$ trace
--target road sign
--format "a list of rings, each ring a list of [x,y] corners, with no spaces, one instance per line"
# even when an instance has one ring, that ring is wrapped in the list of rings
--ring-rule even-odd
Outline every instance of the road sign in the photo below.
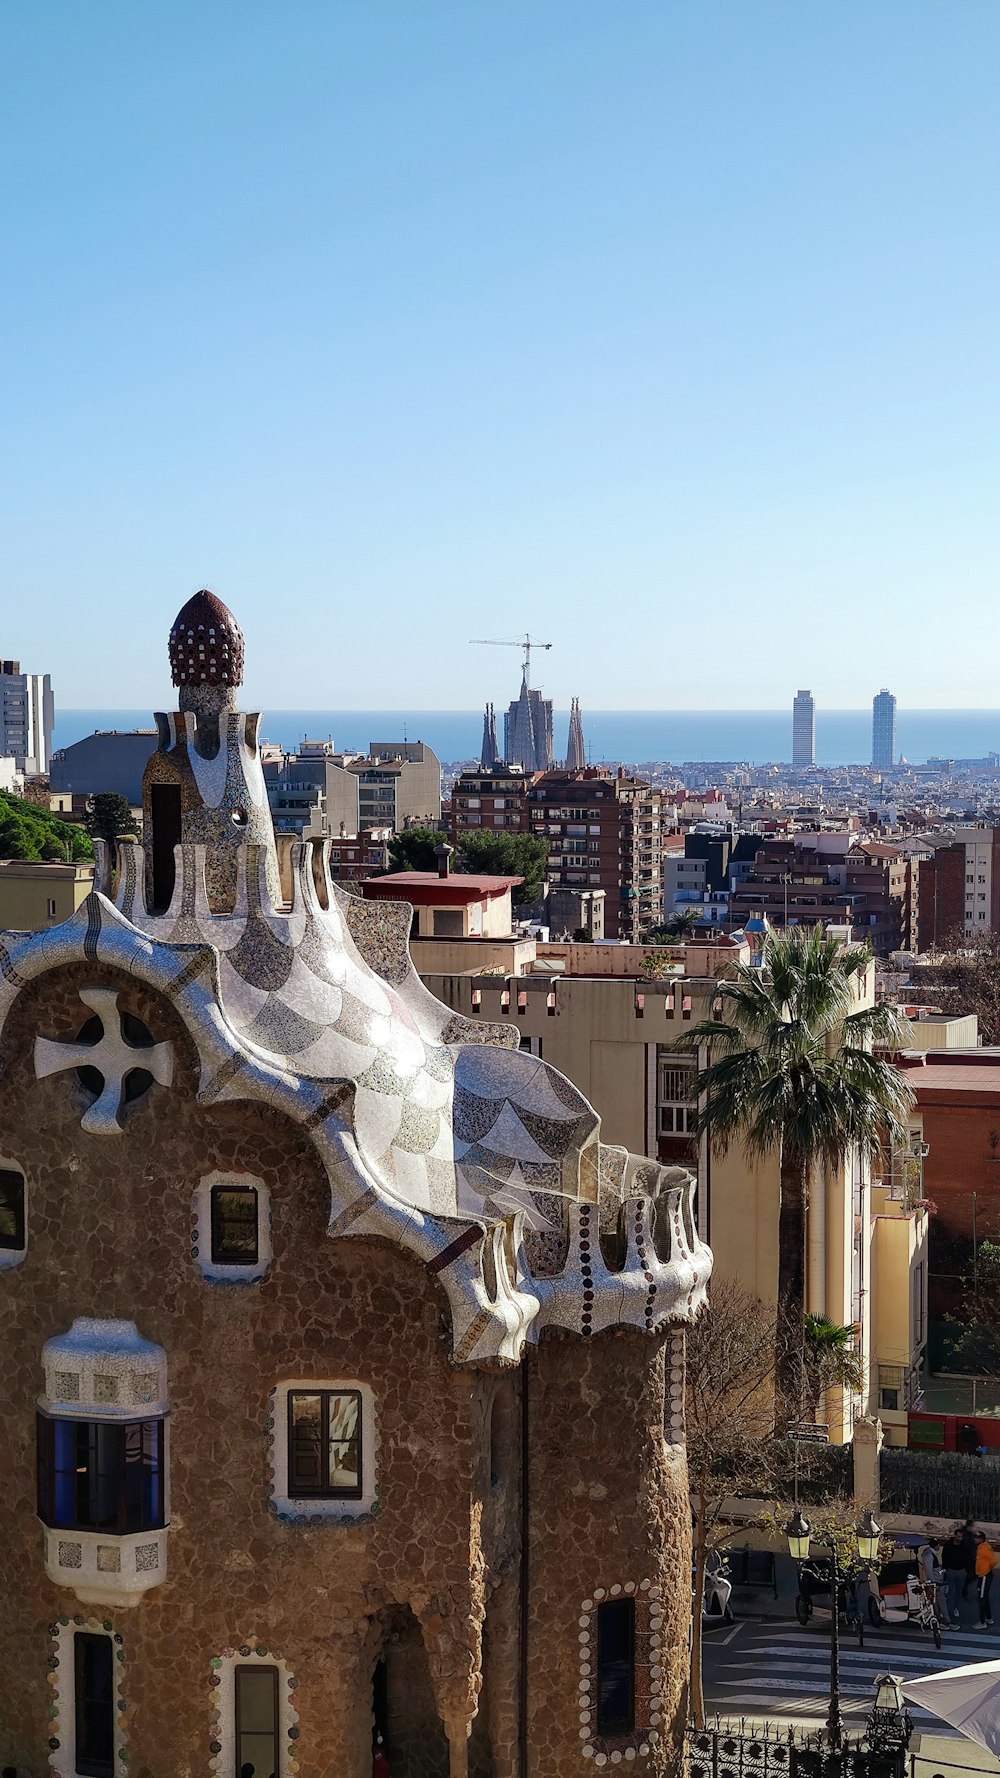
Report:
[[[829,1430],[828,1425],[810,1424],[789,1427],[788,1436],[790,1441],[829,1445]]]

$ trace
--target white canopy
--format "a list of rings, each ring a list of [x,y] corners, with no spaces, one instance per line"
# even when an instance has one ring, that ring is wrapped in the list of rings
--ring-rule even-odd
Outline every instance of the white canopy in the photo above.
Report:
[[[996,1756],[1000,1756],[1000,1659],[972,1663],[918,1679],[901,1681],[901,1689],[909,1700],[931,1711]]]

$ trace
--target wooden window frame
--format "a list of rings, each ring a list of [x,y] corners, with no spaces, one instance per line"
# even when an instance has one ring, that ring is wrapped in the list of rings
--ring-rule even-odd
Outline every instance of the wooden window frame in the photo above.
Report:
[[[111,1637],[105,1633],[76,1630],[73,1640],[74,1731],[74,1771],[81,1778],[115,1778],[114,1733],[116,1716],[114,1647]],[[107,1644],[111,1652],[111,1682],[110,1723],[112,1739],[112,1754],[109,1760],[92,1759],[81,1754],[80,1743],[82,1691],[87,1645],[98,1641]]]
[[[318,1387],[304,1386],[288,1390],[286,1409],[287,1491],[290,1500],[304,1499],[358,1500],[363,1498],[365,1450],[363,1428],[364,1405],[361,1391],[356,1388]],[[321,1424],[320,1447],[324,1480],[316,1488],[302,1488],[294,1484],[293,1467],[293,1414],[295,1401],[302,1396],[319,1396],[321,1400]],[[331,1486],[329,1482],[329,1410],[330,1398],[350,1395],[357,1402],[357,1484],[349,1487]]]
[[[596,1732],[598,1736],[612,1740],[635,1733],[636,1719],[636,1610],[634,1597],[603,1601],[597,1608],[596,1631]],[[626,1717],[617,1717],[608,1721],[602,1714],[601,1696],[603,1679],[601,1645],[601,1631],[602,1617],[606,1623],[610,1612],[617,1614],[625,1613],[628,1624],[628,1708]]]
[[[219,1182],[210,1187],[210,1242],[211,1264],[221,1266],[257,1266],[260,1262],[260,1193],[256,1185],[241,1185]],[[231,1196],[239,1194],[252,1194],[255,1208],[254,1223],[254,1244],[252,1254],[226,1251],[222,1235],[224,1219],[218,1208],[219,1200],[223,1194]]]
[[[15,1233],[13,1237],[0,1233],[0,1249],[10,1252],[24,1252],[26,1247],[26,1206],[27,1190],[25,1175],[13,1167],[0,1169],[0,1182],[7,1180],[20,1180],[19,1204],[15,1204]]]
[[[241,1768],[241,1735],[240,1716],[242,1675],[249,1673],[269,1673],[272,1679],[275,1753],[273,1772],[277,1774],[281,1769],[281,1730],[279,1668],[275,1665],[252,1662],[240,1662],[233,1667],[233,1703],[234,1749],[237,1774]]]

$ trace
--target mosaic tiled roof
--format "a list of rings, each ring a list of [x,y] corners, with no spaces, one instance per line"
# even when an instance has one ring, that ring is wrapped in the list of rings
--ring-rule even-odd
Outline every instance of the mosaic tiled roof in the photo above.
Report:
[[[178,687],[210,686],[237,687],[242,684],[244,663],[244,638],[233,614],[219,598],[207,589],[201,589],[190,598],[178,614],[170,631],[168,650],[173,684]]]

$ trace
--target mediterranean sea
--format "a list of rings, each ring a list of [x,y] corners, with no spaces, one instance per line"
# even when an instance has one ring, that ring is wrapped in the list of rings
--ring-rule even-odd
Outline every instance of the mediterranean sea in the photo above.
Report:
[[[791,711],[583,711],[588,754],[593,763],[744,762],[756,765],[788,762],[791,749]],[[406,711],[266,711],[261,731],[266,739],[292,752],[303,738],[333,738],[337,749],[367,751],[370,741],[423,740],[448,764],[478,760],[482,733],[482,712],[414,710]],[[1000,710],[904,710],[897,713],[896,752],[917,765],[931,757],[980,758],[1000,749]],[[816,717],[816,760],[822,766],[866,764],[871,758],[871,710],[819,710]],[[131,709],[57,709],[54,746],[60,748],[97,729],[128,729],[154,726],[150,711]],[[555,712],[555,750],[557,758],[566,755],[568,711]]]

